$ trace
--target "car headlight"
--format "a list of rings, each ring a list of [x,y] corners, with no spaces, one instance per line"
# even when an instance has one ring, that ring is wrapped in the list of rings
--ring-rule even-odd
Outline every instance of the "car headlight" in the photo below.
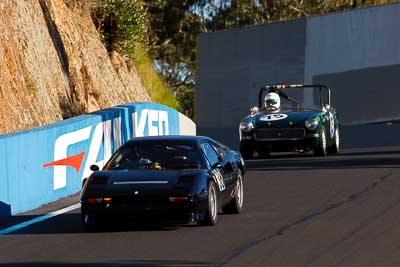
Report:
[[[319,123],[318,120],[314,119],[310,119],[305,121],[305,125],[307,129],[313,131],[317,129]]]
[[[242,122],[241,120],[240,126],[240,130],[244,132],[249,132],[254,129],[254,126],[251,120],[243,120]]]

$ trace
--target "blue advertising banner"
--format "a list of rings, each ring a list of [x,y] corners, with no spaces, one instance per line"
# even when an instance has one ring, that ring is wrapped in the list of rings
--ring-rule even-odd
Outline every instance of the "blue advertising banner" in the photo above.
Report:
[[[90,175],[90,166],[95,163],[101,168],[120,145],[132,138],[143,136],[166,135],[180,135],[179,112],[163,105],[152,103],[134,103],[122,105],[73,118],[42,127],[16,133],[0,136],[0,218],[36,208],[42,205],[78,192],[81,188],[82,180]]]

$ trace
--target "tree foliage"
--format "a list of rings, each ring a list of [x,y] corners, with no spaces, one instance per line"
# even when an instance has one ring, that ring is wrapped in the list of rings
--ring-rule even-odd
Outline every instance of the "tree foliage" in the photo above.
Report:
[[[325,14],[330,12],[334,12],[388,3],[397,1],[391,0],[278,0],[230,0],[226,1],[212,0],[202,0],[201,8],[205,10],[205,14],[204,19],[207,31],[213,31],[240,27],[252,25],[268,23],[278,21]]]
[[[149,44],[149,19],[147,11],[141,0],[97,0],[93,6],[92,17],[101,35],[106,47],[110,51],[114,51],[112,50],[123,52],[126,54],[131,54],[137,45],[146,46]]]
[[[63,0],[68,6],[82,9],[90,11],[93,21],[97,28],[101,38],[105,46],[109,52],[116,51],[126,56],[135,67],[148,93],[154,101],[164,104],[173,108],[179,108],[179,103],[177,103],[176,98],[173,94],[167,87],[164,81],[156,71],[154,67],[153,60],[149,55],[149,49],[152,45],[150,35],[151,31],[150,24],[150,19],[147,7],[142,0]]]

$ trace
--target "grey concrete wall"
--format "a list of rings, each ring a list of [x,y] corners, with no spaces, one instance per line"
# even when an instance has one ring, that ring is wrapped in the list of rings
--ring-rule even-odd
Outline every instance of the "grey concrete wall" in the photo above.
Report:
[[[399,135],[400,137],[400,124],[395,124],[390,125],[382,124],[375,124],[353,125],[347,125],[342,127],[341,132],[341,143],[342,148],[363,148],[380,147],[384,147],[399,146],[400,144]]]
[[[358,129],[366,130],[359,125],[377,122],[400,119],[400,109],[397,104],[400,94],[398,87],[400,83],[400,35],[397,31],[400,27],[400,3],[331,14],[323,16],[220,32],[203,34],[199,37],[198,86],[196,102],[196,118],[198,134],[211,136],[229,145],[238,148],[238,124],[243,116],[247,114],[250,107],[257,104],[257,94],[260,87],[265,84],[282,83],[324,83],[333,88],[332,103],[340,113],[343,123],[349,126],[353,125],[345,136],[347,145],[358,142]],[[373,125],[374,133],[381,127],[389,138],[384,142],[400,144],[394,133],[397,128]],[[305,95],[306,102],[312,102],[312,95]]]
[[[400,26],[400,4],[392,4],[377,7],[357,10],[309,18],[307,22],[307,27],[305,71],[305,82],[310,83],[314,82],[325,83],[331,86],[334,90],[333,97],[335,107],[342,113],[343,122],[347,124],[356,124],[388,120],[400,117],[400,109],[396,108],[400,94],[398,87],[400,80],[399,72],[400,56],[400,35],[398,34]],[[354,104],[359,102],[356,109]]]
[[[238,146],[238,125],[241,118],[247,114],[251,106],[257,105],[257,95],[261,85],[286,82],[295,83],[302,83],[304,74],[305,30],[306,30],[305,19],[280,23],[250,27],[243,29],[204,34],[199,36],[198,74],[196,100],[196,112],[197,134],[202,135],[207,135],[222,141],[226,144],[234,147]]]
[[[358,69],[399,64],[400,60],[400,37],[399,33],[400,23],[400,4],[387,5],[344,12],[331,14],[318,17],[312,17],[307,19],[307,39],[305,69],[305,82],[312,82],[313,76],[323,74],[335,73]]]
[[[337,73],[324,74],[313,76],[313,81],[317,83],[323,83],[332,88],[332,103],[338,111],[342,124],[351,125],[357,125],[369,123],[400,119],[400,106],[399,102],[400,96],[400,92],[399,88],[400,82],[400,65],[395,65],[391,66],[387,66],[361,69]]]

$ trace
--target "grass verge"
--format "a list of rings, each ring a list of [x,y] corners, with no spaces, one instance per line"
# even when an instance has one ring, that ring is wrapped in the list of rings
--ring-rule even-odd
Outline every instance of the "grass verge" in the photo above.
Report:
[[[167,87],[164,82],[154,68],[153,63],[146,50],[142,46],[137,45],[132,51],[131,57],[138,72],[139,76],[140,76],[145,87],[153,101],[170,107],[179,110],[179,105],[175,98],[173,94]]]

